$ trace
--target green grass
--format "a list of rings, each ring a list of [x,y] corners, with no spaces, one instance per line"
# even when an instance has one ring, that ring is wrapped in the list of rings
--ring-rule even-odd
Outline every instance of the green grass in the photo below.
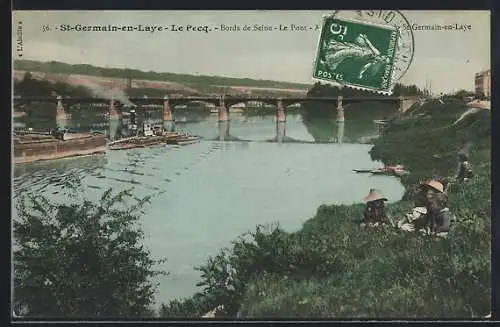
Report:
[[[390,227],[377,230],[360,230],[354,222],[361,217],[364,205],[321,205],[315,216],[305,222],[300,230],[294,233],[286,233],[278,226],[258,227],[256,231],[237,239],[231,248],[223,250],[200,268],[203,291],[192,298],[163,305],[160,315],[200,315],[222,303],[226,307],[222,315],[259,318],[288,316],[313,317],[476,317],[490,313],[491,285],[490,243],[491,206],[490,185],[490,111],[481,111],[455,126],[449,127],[466,109],[460,102],[445,104],[429,103],[392,121],[371,150],[372,157],[387,163],[402,163],[411,169],[411,175],[400,180],[409,191],[421,180],[436,176],[452,176],[455,170],[457,150],[468,148],[477,175],[464,185],[452,185],[449,190],[449,206],[459,219],[456,229],[446,238],[438,238],[403,232]],[[401,218],[412,206],[411,201],[403,200],[388,206],[388,211],[393,219]],[[236,272],[229,281],[231,267]],[[439,154],[441,158],[431,159],[432,154]]]

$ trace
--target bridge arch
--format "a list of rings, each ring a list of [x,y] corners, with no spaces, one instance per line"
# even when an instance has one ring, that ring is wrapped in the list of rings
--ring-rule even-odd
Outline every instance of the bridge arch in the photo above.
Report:
[[[259,107],[263,107],[266,105],[270,107],[275,107],[276,105],[276,101],[272,101],[268,100],[267,101],[255,100],[237,100],[229,101],[225,100],[226,107],[229,108],[234,107],[237,105],[241,104],[245,104],[245,106],[250,106],[251,108],[253,104],[257,104],[261,106]]]
[[[179,109],[176,107],[183,105],[189,106],[191,104],[201,104],[206,108],[211,108],[216,107],[219,105],[213,102],[215,101],[194,100],[190,100],[192,101],[188,101],[182,102],[174,101],[173,103],[169,101],[170,105],[172,109]]]

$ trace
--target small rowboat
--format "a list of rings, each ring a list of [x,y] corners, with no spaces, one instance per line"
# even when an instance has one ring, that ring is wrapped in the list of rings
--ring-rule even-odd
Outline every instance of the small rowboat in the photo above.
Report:
[[[376,175],[392,175],[399,176],[403,175],[408,174],[408,172],[404,170],[404,166],[402,165],[396,165],[392,166],[386,166],[381,168],[373,169],[354,169],[352,170],[358,173],[370,173]]]
[[[401,176],[409,173],[409,172],[401,168],[378,168],[380,169],[373,170],[369,173],[376,175],[386,175]]]
[[[373,171],[373,169],[354,169],[352,170],[358,173],[369,173]]]

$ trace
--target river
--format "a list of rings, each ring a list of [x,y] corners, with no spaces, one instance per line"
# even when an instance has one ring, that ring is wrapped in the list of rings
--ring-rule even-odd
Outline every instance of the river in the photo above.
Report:
[[[159,280],[158,303],[191,295],[199,290],[195,285],[199,280],[199,272],[194,269],[243,233],[254,230],[256,225],[277,222],[287,231],[298,230],[304,221],[312,217],[320,204],[348,204],[360,202],[371,188],[380,188],[391,202],[399,200],[405,190],[396,178],[355,173],[352,169],[377,167],[381,165],[372,161],[368,153],[371,146],[365,140],[378,134],[372,119],[383,118],[375,115],[354,119],[346,115],[345,125],[338,125],[333,120],[323,119],[305,121],[300,114],[288,115],[286,124],[276,125],[273,115],[255,116],[231,115],[230,124],[219,124],[216,116],[208,115],[186,119],[184,123],[177,123],[176,128],[194,133],[203,137],[201,142],[183,147],[169,146],[108,152],[104,155],[17,166],[14,172],[14,195],[24,192],[44,193],[55,199],[62,199],[59,185],[66,177],[80,180],[88,197],[95,199],[110,186],[118,190],[133,187],[136,197],[154,195],[142,220],[146,245],[155,257],[163,257],[168,260],[160,267],[171,274]],[[106,129],[114,139],[124,127],[119,123],[100,121],[91,124],[72,121],[71,125],[86,129]]]

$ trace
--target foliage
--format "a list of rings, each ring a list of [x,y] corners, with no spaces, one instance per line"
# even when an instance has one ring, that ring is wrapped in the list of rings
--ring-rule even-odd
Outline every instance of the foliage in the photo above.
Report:
[[[453,175],[456,164],[456,151],[465,147],[469,148],[476,176],[466,184],[452,184],[448,191],[450,198],[449,206],[458,218],[456,229],[446,238],[438,238],[400,231],[392,227],[362,230],[354,223],[362,214],[363,205],[321,205],[314,217],[305,222],[301,230],[294,233],[286,233],[277,226],[265,229],[260,226],[255,231],[240,238],[201,267],[203,291],[196,295],[197,300],[203,299],[204,309],[212,309],[221,304],[226,308],[225,314],[229,316],[266,318],[280,316],[325,317],[476,317],[489,313],[491,296],[490,229],[491,216],[489,138],[489,114],[485,112],[476,113],[463,121],[451,126],[464,109],[459,103],[441,104],[432,102],[414,111],[393,120],[373,148],[371,155],[386,162],[397,162],[407,165],[417,177],[401,179],[409,190],[419,178],[430,178],[436,171],[445,176]],[[182,307],[185,315],[199,315],[200,311],[193,307],[193,300],[189,299],[164,306],[161,315],[168,316]],[[405,200],[388,205],[388,214],[395,220],[402,217],[413,205]],[[430,154],[445,150],[449,153],[436,162],[428,163]]]
[[[174,73],[161,73],[150,71],[147,72],[134,69],[108,68],[98,67],[86,64],[72,65],[56,61],[44,62],[25,60],[15,60],[13,65],[16,70],[34,71],[48,73],[75,74],[108,77],[166,81],[187,84],[215,85],[220,86],[251,86],[275,88],[291,88],[306,89],[310,86],[306,84],[284,82],[265,80],[257,80],[246,78],[234,78],[214,76],[178,74]]]
[[[135,204],[131,205],[126,202],[134,198],[129,190],[114,194],[109,188],[97,203],[86,200],[78,204],[58,203],[52,202],[42,195],[23,195],[18,199],[16,213],[18,217],[14,219],[14,291],[15,309],[18,315],[29,316],[102,317],[148,316],[154,314],[149,306],[153,303],[156,286],[150,279],[165,273],[154,269],[155,265],[163,260],[153,260],[149,251],[142,246],[143,233],[137,225],[144,205],[150,198],[135,199]]]
[[[308,93],[309,96],[322,96],[322,95],[335,97],[341,95],[345,97],[355,97],[359,96],[378,97],[384,97],[384,95],[375,94],[369,91],[355,89],[347,87],[341,88],[327,84],[323,84],[317,81],[313,86]],[[415,85],[404,85],[397,83],[394,87],[392,96],[421,96],[425,93]]]
[[[489,153],[491,129],[491,113],[487,109],[467,116],[461,121],[455,124],[454,123],[467,109],[463,103],[456,101],[447,103],[430,102],[394,121],[384,130],[384,135],[376,141],[371,151],[372,160],[381,160],[388,163],[398,163],[403,164],[411,171],[411,175],[405,176],[402,180],[404,184],[408,186],[427,178],[448,176],[457,166],[457,154],[461,151],[475,150],[471,154],[481,164],[490,157],[482,158],[485,151]]]
[[[465,90],[461,89],[463,90],[460,90],[451,95],[453,97],[457,99],[462,99],[468,97],[473,97],[477,96],[474,92]]]
[[[33,78],[31,72],[26,72],[24,75],[22,80],[14,82],[15,95],[35,97],[39,96],[40,97],[54,95],[56,94],[74,97],[87,97],[92,95],[87,88],[83,86],[75,86],[62,82],[58,82],[54,83],[46,80],[41,80]]]

